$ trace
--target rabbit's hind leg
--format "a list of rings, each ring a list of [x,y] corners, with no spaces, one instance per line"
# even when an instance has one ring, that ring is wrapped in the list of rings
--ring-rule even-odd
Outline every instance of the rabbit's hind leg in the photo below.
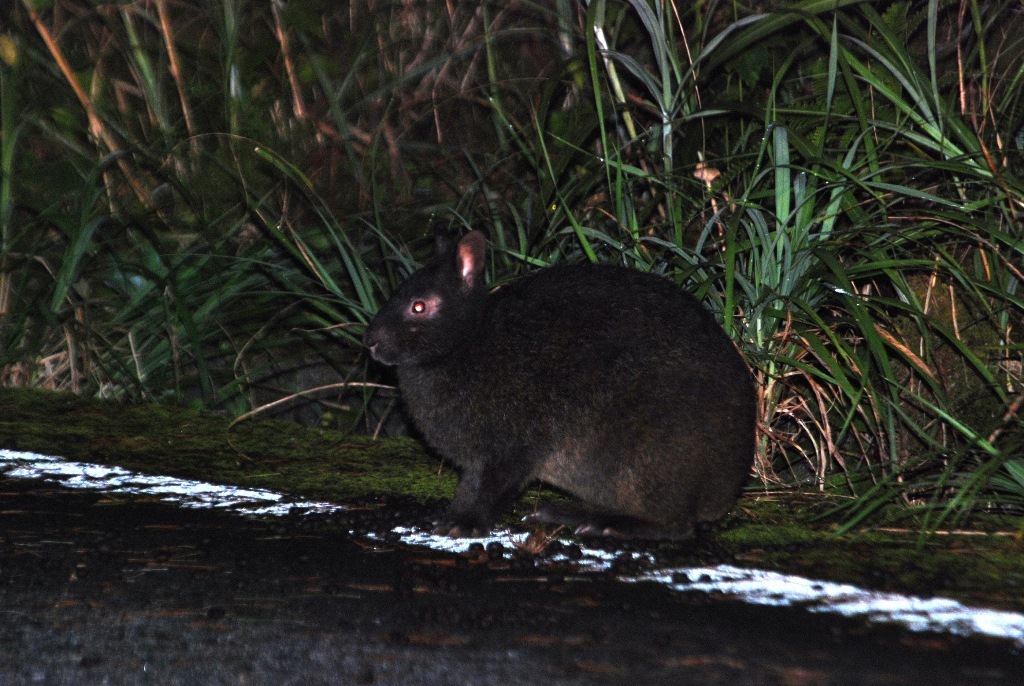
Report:
[[[620,514],[607,512],[577,504],[564,503],[539,505],[537,512],[527,517],[528,520],[561,525],[571,528],[576,535],[596,535],[626,539],[665,540],[687,540],[694,536],[694,527],[692,523],[682,525],[655,522]]]

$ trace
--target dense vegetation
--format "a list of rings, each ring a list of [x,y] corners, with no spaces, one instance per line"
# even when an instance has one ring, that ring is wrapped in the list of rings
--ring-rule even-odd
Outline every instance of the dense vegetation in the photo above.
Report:
[[[696,2],[629,0],[442,3],[204,0],[97,4],[80,0],[25,0],[4,5],[0,49],[0,382],[123,397],[199,403],[237,413],[318,385],[322,421],[347,421],[372,430],[388,410],[358,344],[363,326],[394,285],[428,253],[433,228],[486,227],[492,238],[494,280],[554,261],[608,260],[663,273],[700,295],[746,354],[761,383],[762,437],[757,469],[766,486],[794,481],[853,494],[849,522],[899,500],[916,506],[931,527],[976,508],[1024,508],[1024,431],[1021,426],[1024,301],[1024,16],[1019,4],[987,0]]]

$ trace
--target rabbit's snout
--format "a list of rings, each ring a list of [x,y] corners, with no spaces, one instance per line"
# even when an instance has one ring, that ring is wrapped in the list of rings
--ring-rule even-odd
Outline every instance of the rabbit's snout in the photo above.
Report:
[[[390,356],[387,351],[394,346],[389,346],[387,337],[382,330],[371,326],[364,335],[363,340],[364,347],[368,350],[371,358],[375,361],[384,364],[389,364]]]

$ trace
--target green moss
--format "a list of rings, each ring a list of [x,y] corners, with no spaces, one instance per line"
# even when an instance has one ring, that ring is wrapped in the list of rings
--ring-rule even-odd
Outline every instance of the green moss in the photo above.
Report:
[[[1024,547],[1018,534],[1020,522],[978,517],[973,530],[922,536],[918,529],[878,530],[865,527],[837,536],[838,523],[821,516],[836,504],[836,498],[816,493],[792,492],[772,495],[750,494],[723,522],[717,540],[724,549],[745,565],[877,589],[926,596],[938,594],[971,603],[1020,610],[1024,605]]]
[[[255,419],[232,426],[229,418],[219,414],[159,405],[126,405],[37,390],[0,389],[0,446],[102,464],[117,465],[143,472],[246,486],[269,488],[305,497],[348,500],[383,494],[401,494],[421,501],[451,497],[456,479],[450,469],[439,470],[437,460],[428,456],[419,444],[407,439],[377,441],[324,429],[311,429],[283,421]]]

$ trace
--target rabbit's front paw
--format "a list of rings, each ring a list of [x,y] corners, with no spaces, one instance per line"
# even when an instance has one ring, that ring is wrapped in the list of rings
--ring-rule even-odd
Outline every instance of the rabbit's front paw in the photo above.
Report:
[[[489,536],[490,526],[485,522],[479,519],[465,516],[459,517],[446,516],[433,522],[434,527],[432,533],[437,535],[455,538],[476,538]]]

